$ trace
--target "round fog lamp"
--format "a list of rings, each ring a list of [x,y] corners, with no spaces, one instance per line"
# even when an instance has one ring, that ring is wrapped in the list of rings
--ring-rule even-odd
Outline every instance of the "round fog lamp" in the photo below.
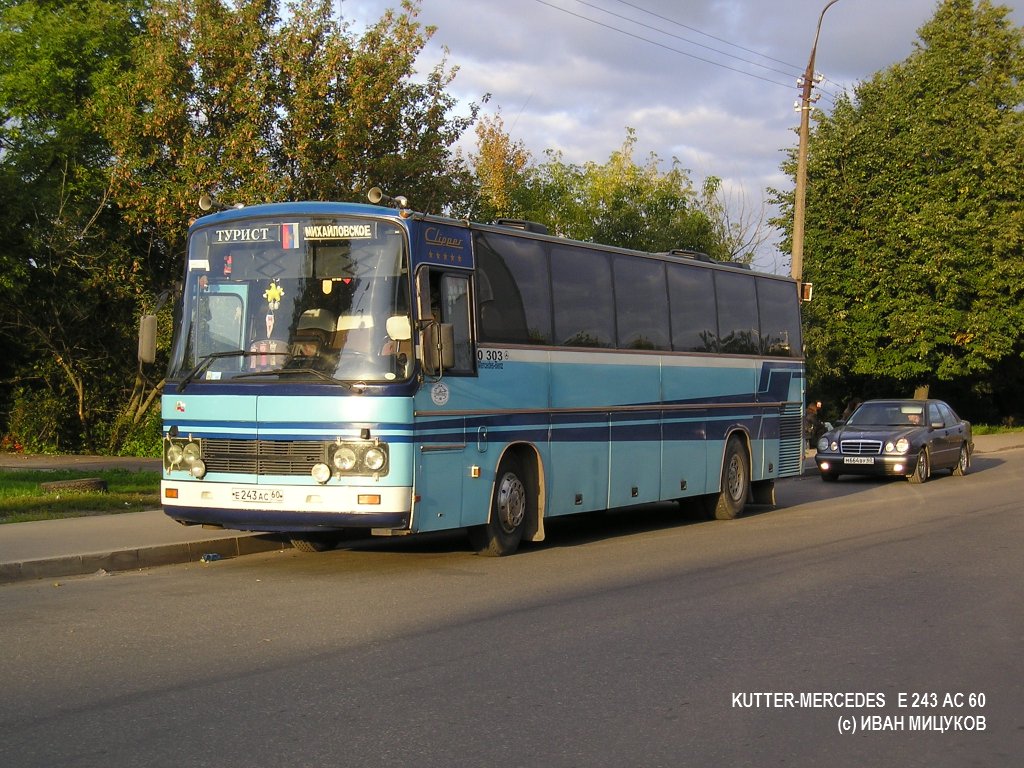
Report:
[[[316,482],[320,484],[325,484],[331,477],[331,470],[325,463],[319,462],[314,465],[311,470],[311,475]]]
[[[191,475],[197,479],[202,479],[207,474],[207,469],[204,461],[200,458],[196,458],[190,462],[189,471]]]

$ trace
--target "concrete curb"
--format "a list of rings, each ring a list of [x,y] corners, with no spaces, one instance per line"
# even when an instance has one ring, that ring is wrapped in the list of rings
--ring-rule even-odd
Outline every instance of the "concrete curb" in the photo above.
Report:
[[[268,536],[254,535],[242,535],[202,541],[152,545],[108,551],[50,557],[12,562],[0,562],[0,584],[31,580],[89,575],[101,571],[112,572],[134,570],[158,566],[198,562],[206,555],[211,554],[226,558],[271,551],[290,549],[290,544]]]

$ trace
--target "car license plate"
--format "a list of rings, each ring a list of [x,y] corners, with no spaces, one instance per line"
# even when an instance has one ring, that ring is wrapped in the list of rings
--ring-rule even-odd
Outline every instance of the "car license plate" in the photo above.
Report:
[[[844,464],[859,465],[872,465],[875,460],[871,457],[844,457]]]
[[[283,491],[276,489],[238,488],[233,488],[231,491],[232,498],[236,501],[251,503],[279,503],[283,501]]]

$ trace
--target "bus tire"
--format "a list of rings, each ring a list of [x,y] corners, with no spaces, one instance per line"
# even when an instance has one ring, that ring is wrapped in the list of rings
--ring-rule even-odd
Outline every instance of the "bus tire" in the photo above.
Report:
[[[506,556],[514,553],[520,544],[530,510],[529,493],[520,461],[515,456],[506,456],[501,462],[496,476],[488,523],[469,529],[470,542],[478,554],[485,556]]]
[[[722,471],[721,489],[719,493],[710,497],[710,511],[714,518],[720,520],[731,520],[742,514],[750,491],[750,476],[749,461],[741,440],[731,436],[726,446]]]

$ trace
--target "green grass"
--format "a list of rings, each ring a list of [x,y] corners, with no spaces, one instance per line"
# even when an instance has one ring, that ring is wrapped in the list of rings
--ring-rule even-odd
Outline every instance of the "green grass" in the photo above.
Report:
[[[160,473],[115,469],[90,472],[78,471],[40,471],[0,469],[0,524],[145,510],[159,507]],[[74,491],[44,492],[39,484],[52,481],[81,479],[100,478],[106,481],[108,490],[104,492],[94,491]]]
[[[985,435],[1009,433],[1015,433],[1024,432],[1024,427],[1014,427],[998,425],[972,425],[972,431],[974,435]]]

